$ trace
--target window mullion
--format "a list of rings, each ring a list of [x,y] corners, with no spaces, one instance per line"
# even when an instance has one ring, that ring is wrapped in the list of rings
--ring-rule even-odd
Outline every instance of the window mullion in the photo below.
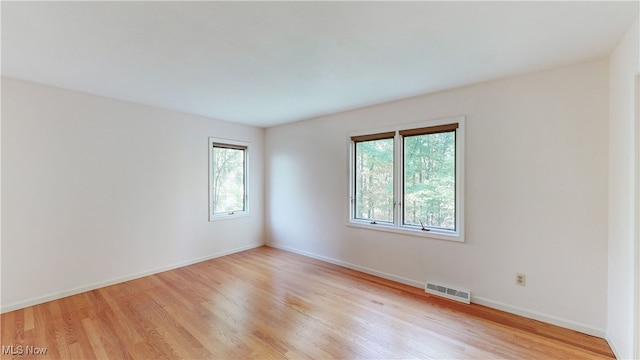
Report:
[[[402,172],[403,162],[403,153],[402,136],[397,132],[394,139],[394,185],[394,226],[400,228],[402,221],[402,209],[404,205],[402,197],[403,191],[403,176]]]

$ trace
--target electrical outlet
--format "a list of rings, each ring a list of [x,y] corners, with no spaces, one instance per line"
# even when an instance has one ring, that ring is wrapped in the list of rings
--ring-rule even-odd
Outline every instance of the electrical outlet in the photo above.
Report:
[[[516,279],[515,281],[516,285],[525,286],[526,282],[526,278],[525,274],[517,273],[516,275]]]

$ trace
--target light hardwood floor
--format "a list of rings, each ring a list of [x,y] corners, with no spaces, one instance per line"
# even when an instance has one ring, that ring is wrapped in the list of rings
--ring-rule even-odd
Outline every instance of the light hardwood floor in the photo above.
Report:
[[[475,359],[514,358],[531,359],[589,359],[614,357],[604,340],[477,305],[467,305],[427,295],[422,290],[269,247],[262,247],[0,315],[1,338],[5,351],[12,345],[14,353],[31,351],[30,347],[47,349],[47,355],[32,355],[25,358],[48,359],[68,358],[79,359],[103,358],[122,359],[198,358],[241,359],[253,358],[378,359],[396,358]],[[2,358],[22,357],[3,354]]]

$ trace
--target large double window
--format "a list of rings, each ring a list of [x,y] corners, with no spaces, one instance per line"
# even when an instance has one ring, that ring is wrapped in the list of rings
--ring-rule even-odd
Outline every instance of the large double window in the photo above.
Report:
[[[351,135],[350,224],[383,230],[389,230],[459,241],[463,241],[462,233],[463,219],[463,203],[464,117],[457,117],[418,124],[413,126]]]
[[[233,141],[221,139],[209,138],[210,158],[209,190],[210,194],[210,220],[213,220],[248,214],[248,201],[247,190],[248,178],[247,174],[248,168],[248,144],[243,142]]]

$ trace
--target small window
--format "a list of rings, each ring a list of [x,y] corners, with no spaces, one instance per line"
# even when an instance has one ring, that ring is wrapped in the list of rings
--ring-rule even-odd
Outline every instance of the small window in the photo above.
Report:
[[[239,215],[244,215],[248,214],[247,176],[248,150],[248,144],[241,142],[210,138],[209,144],[210,150],[210,182],[209,186],[210,198],[210,220],[233,217]]]
[[[350,224],[369,228],[458,241],[464,241],[462,235],[463,220],[464,118],[458,117],[421,123],[417,126],[359,134],[351,136],[350,205]]]

